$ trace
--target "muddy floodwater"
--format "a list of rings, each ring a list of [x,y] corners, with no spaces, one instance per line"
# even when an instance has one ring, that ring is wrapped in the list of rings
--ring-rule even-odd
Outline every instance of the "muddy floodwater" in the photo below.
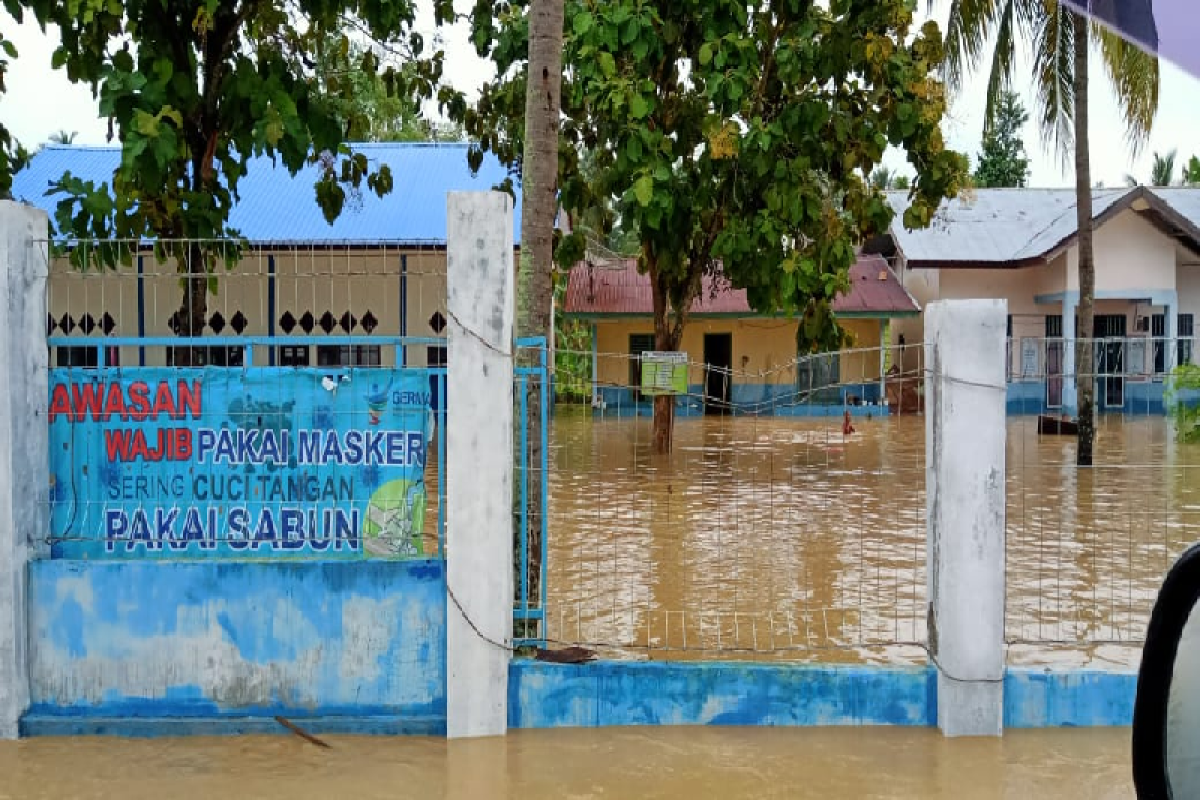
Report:
[[[552,429],[547,628],[551,640],[591,643],[608,656],[630,658],[722,658],[894,663],[924,660],[919,644],[925,641],[925,567],[924,418],[915,417],[856,418],[854,434],[843,435],[841,418],[708,417],[676,420],[675,449],[667,458],[652,454],[649,418],[593,418],[589,411],[559,407]],[[1034,417],[1009,419],[1007,453],[1007,639],[1012,663],[1134,667],[1157,586],[1172,560],[1200,536],[1200,446],[1177,443],[1164,418],[1104,416],[1099,423],[1094,469],[1075,468],[1073,437],[1038,436]]]
[[[305,798],[445,798],[449,800],[558,800],[602,798],[679,798],[943,798],[990,800],[1040,798],[1132,798],[1127,729],[1007,732],[1001,740],[946,740],[930,729],[659,729],[516,731],[507,737],[463,742],[421,738],[330,737],[331,750],[318,749],[292,736],[130,740],[112,738],[40,739],[0,743],[0,798],[160,800],[164,798],[220,798],[298,800]]]

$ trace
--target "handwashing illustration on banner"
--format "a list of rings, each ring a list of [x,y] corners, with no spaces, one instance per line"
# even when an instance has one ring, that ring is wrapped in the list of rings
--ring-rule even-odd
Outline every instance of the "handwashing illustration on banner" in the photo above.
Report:
[[[325,370],[150,369],[109,373],[63,369],[51,371],[49,416],[51,455],[51,525],[55,556],[78,558],[237,556],[242,557],[298,556],[402,558],[422,556],[426,504],[425,459],[434,428],[427,376],[397,370],[353,369],[333,378]]]

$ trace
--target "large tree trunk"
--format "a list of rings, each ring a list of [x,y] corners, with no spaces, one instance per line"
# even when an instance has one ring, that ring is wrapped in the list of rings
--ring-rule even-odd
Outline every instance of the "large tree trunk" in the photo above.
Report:
[[[1079,301],[1075,364],[1078,424],[1077,466],[1092,465],[1095,428],[1094,401],[1094,323],[1095,269],[1093,247],[1092,193],[1090,174],[1088,123],[1088,19],[1081,14],[1071,12],[1073,19],[1074,47],[1074,138],[1077,204]]]
[[[655,351],[675,351],[678,347],[682,326],[672,324],[666,289],[660,282],[652,262],[650,270],[655,334]],[[653,452],[661,455],[670,453],[673,445],[673,425],[675,414],[675,396],[667,394],[654,397],[653,406]]]
[[[532,0],[529,15],[529,55],[525,115],[525,134],[522,175],[522,207],[520,261],[518,277],[518,336],[549,336],[551,320],[554,222],[557,210],[557,189],[563,17],[563,0]],[[530,467],[527,494],[529,597],[531,605],[536,605],[540,595],[542,515],[541,487],[547,476],[540,471],[541,449],[540,421],[542,413],[540,388],[535,380],[528,383],[526,425]]]

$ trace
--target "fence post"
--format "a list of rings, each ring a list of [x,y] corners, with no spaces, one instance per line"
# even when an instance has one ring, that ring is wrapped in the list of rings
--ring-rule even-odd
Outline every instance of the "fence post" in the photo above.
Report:
[[[515,287],[512,202],[508,195],[499,192],[449,193],[448,198],[447,243],[448,340],[446,417],[447,589],[447,734],[449,738],[505,734],[507,726],[507,688],[513,620],[512,552],[513,532],[513,404]]]
[[[19,721],[30,702],[27,650],[27,566],[29,559],[45,554],[48,525],[47,493],[48,485],[48,359],[45,339],[48,220],[43,212],[16,202],[0,200],[0,311],[5,322],[0,328],[0,472],[0,738],[17,738]]]
[[[930,654],[937,668],[938,726],[946,736],[1001,735],[1003,726],[1005,555],[1005,462],[1006,426],[1005,350],[1007,306],[1003,300],[962,300],[931,303],[925,310],[926,354],[926,458],[928,613]]]

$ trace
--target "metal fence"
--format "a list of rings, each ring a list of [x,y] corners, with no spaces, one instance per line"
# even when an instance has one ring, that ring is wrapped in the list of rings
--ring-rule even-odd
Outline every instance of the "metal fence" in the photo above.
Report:
[[[1196,339],[1122,336],[1087,342],[1079,350],[1091,356],[1086,378],[1094,387],[1097,414],[1093,467],[1077,467],[1074,428],[1059,424],[1073,401],[1076,372],[1071,369],[1077,343],[1059,338],[1024,337],[1013,342],[1009,408],[1017,414],[1009,422],[1006,638],[1011,662],[1020,664],[1137,667],[1153,601],[1165,572],[1182,551],[1200,539],[1200,444],[1186,442],[1173,411],[1177,404],[1200,403],[1200,394],[1180,387],[1178,366],[1196,362]]]
[[[556,375],[556,393],[590,400],[580,405],[557,404],[551,432],[547,629],[551,641],[586,645],[612,656],[677,658],[722,657],[842,661],[918,661],[925,638],[924,424],[920,416],[921,348],[863,348],[790,360],[760,371],[689,361],[688,392],[677,399],[672,453],[654,453],[651,398],[639,392],[640,367],[637,341],[630,352],[557,351],[556,365],[568,357],[584,363],[596,381],[564,392],[562,371]],[[899,399],[901,387],[909,408],[885,405],[889,394]]]

